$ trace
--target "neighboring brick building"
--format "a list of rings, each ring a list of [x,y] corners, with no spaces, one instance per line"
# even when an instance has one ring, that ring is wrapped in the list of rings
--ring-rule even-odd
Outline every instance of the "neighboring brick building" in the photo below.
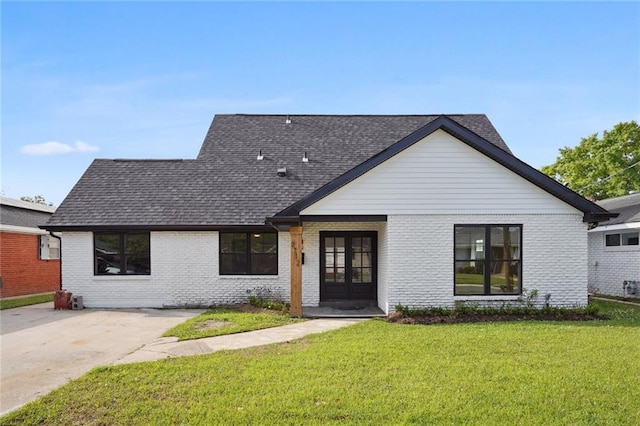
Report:
[[[54,292],[60,288],[60,241],[38,227],[44,224],[55,210],[55,207],[1,197],[0,206],[0,275],[2,279],[0,298]]]

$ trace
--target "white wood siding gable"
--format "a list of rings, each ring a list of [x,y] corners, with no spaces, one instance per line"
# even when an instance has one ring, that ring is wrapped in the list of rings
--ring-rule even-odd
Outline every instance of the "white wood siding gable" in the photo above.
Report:
[[[530,214],[576,214],[580,211],[550,194],[461,141],[442,130],[438,130],[301,211],[301,215],[338,215],[405,214]]]

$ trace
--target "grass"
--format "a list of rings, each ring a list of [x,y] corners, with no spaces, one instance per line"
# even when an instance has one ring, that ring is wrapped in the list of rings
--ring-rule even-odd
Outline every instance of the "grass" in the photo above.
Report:
[[[302,321],[303,319],[293,318],[278,312],[263,310],[260,312],[242,312],[238,310],[227,308],[214,308],[175,327],[169,330],[163,334],[164,337],[173,336],[178,337],[179,340],[186,340],[230,334],[280,326]]]
[[[421,326],[402,325],[373,320],[335,331],[315,335],[290,343],[145,363],[99,368],[1,419],[1,424],[293,424],[469,424],[586,425],[601,424],[636,425],[640,415],[637,354],[640,337],[640,308],[611,302],[597,302],[604,314],[612,316],[612,321],[487,323]]]
[[[8,309],[42,303],[49,302],[53,301],[53,294],[47,294],[45,295],[39,295],[13,299],[4,300],[0,300],[0,310]]]

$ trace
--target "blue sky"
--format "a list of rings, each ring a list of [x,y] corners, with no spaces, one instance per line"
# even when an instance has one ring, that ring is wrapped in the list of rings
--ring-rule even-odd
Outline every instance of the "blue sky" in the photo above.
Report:
[[[299,3],[151,2],[1,2],[2,34],[2,193],[9,197],[41,195],[58,206],[94,158],[195,158],[214,113],[351,114],[405,114],[486,113],[517,157],[537,168],[554,162],[560,147],[577,145],[582,137],[605,130],[622,121],[640,120],[640,3],[518,2]]]

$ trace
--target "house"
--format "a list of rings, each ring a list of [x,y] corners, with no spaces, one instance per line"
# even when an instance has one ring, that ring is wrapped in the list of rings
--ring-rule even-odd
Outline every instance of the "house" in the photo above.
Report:
[[[592,292],[621,297],[640,297],[640,246],[639,242],[640,230],[640,192],[628,195],[601,200],[597,204],[613,213],[619,213],[617,217],[602,222],[588,232],[589,261],[588,265],[589,287]]]
[[[290,300],[292,313],[326,304],[370,304],[389,314],[399,304],[415,306],[452,306],[455,302],[504,303],[514,302],[526,289],[549,295],[551,305],[584,305],[587,301],[587,226],[612,217],[605,209],[585,199],[515,158],[486,115],[215,115],[196,160],[164,160],[95,159],[44,228],[63,233],[63,287],[82,297],[87,307],[168,307],[240,303],[252,294]]]
[[[44,225],[55,210],[55,207],[2,197],[0,197],[0,274],[2,284],[0,294],[1,298],[47,293],[52,293],[60,288],[60,240],[38,227]]]

